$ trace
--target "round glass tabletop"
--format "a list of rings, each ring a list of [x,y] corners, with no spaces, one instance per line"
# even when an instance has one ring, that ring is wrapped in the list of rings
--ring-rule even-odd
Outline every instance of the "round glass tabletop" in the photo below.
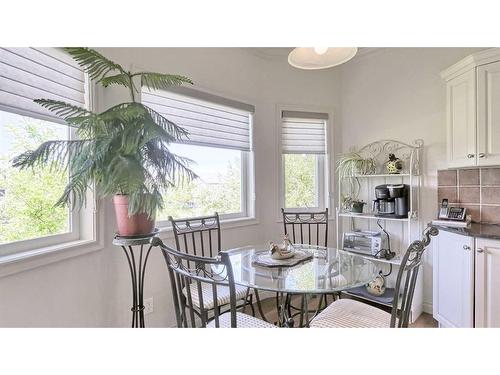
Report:
[[[312,293],[316,294],[333,292],[345,290],[364,285],[374,279],[378,274],[378,269],[373,262],[361,256],[338,249],[306,245],[293,245],[297,249],[312,253],[312,258],[292,267],[269,267],[255,264],[255,260],[264,252],[268,251],[269,245],[261,245],[259,246],[247,246],[228,251],[232,265],[235,283],[239,285],[275,292],[296,293]]]

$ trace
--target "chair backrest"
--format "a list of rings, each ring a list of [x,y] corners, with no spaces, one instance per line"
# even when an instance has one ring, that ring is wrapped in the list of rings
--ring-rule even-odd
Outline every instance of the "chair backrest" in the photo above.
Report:
[[[403,257],[396,281],[393,304],[392,306],[390,327],[408,327],[410,316],[413,297],[419,269],[421,265],[422,257],[425,250],[431,241],[431,236],[438,236],[439,230],[435,227],[430,225],[423,231],[423,240],[417,240],[411,243]],[[398,315],[398,309],[400,312]]]
[[[174,219],[170,216],[168,218],[172,226],[177,250],[189,254],[197,255],[205,257],[215,257],[221,250],[221,241],[220,222],[218,212],[212,216],[208,216],[192,218],[178,219]]]
[[[294,243],[306,244],[320,246],[327,246],[328,236],[328,207],[325,211],[313,212],[305,212],[285,211],[283,208],[281,209],[283,217],[284,233],[289,235],[291,241]]]
[[[221,306],[217,297],[218,290],[217,286],[225,286],[229,288],[229,299],[231,328],[235,328],[237,324],[236,315],[236,294],[232,267],[227,252],[222,252],[214,258],[205,257],[188,254],[173,249],[165,245],[159,238],[154,237],[151,245],[160,247],[168,267],[177,323],[178,328],[198,327],[196,326],[206,327],[209,320],[208,310],[213,311],[213,318],[216,328],[220,327],[219,315]],[[205,309],[204,300],[208,295],[214,305]],[[197,297],[197,305],[193,302]],[[198,305],[199,309],[194,308]]]

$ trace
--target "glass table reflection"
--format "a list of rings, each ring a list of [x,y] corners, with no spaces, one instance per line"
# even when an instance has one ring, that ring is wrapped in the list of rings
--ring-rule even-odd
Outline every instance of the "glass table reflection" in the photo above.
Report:
[[[279,324],[283,326],[293,325],[293,321],[287,313],[287,294],[329,294],[361,286],[373,280],[378,274],[378,269],[373,262],[361,256],[338,249],[306,245],[294,245],[295,248],[313,253],[313,258],[292,267],[268,267],[255,264],[254,259],[257,253],[268,251],[270,245],[259,245],[242,247],[226,251],[229,253],[234,275],[234,279],[236,284],[266,291],[277,292]]]

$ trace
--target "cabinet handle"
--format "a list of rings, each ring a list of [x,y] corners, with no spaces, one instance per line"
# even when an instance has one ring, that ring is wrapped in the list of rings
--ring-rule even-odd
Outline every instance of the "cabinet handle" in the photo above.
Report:
[[[479,153],[479,158],[484,158],[486,156],[485,153]]]
[[[477,248],[477,252],[479,253],[483,253],[484,251],[485,250],[481,248]]]
[[[467,158],[472,159],[470,158],[474,158],[475,155],[473,154],[467,154]]]
[[[463,245],[463,249],[469,251],[471,249],[470,246],[466,245]]]

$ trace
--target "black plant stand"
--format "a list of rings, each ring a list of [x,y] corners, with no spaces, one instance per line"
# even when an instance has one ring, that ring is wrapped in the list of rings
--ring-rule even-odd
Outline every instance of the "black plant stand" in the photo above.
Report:
[[[117,246],[121,246],[127,258],[131,275],[133,303],[131,308],[132,314],[132,328],[145,328],[144,317],[144,303],[143,298],[144,280],[147,262],[150,252],[152,248],[151,239],[157,235],[158,231],[157,230],[150,235],[132,236],[122,236],[116,235],[112,243]],[[138,250],[133,250],[135,246]],[[139,254],[135,253],[139,250]]]

